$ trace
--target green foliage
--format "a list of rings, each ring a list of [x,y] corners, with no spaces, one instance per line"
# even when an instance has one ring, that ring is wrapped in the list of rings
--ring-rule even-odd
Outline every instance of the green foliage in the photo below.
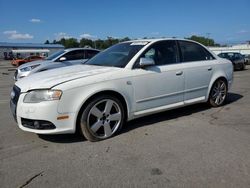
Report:
[[[61,39],[62,40],[62,44],[66,47],[64,48],[74,48],[79,47],[79,43],[78,43],[77,39],[73,38],[68,38],[70,39],[63,39],[65,40]]]
[[[95,48],[94,41],[93,41],[90,39],[83,38],[80,40],[79,47],[90,47]]]
[[[79,43],[77,40],[78,39],[72,38],[67,39],[63,38],[58,41],[54,40],[53,40],[52,44],[61,44],[66,48],[85,47],[89,47],[103,50],[117,43],[132,40],[128,37],[127,37],[119,39],[111,37],[106,37],[108,38],[104,40],[100,39],[95,40],[84,38],[81,39]],[[185,39],[188,39],[193,40],[198,42],[206,46],[221,46],[218,44],[216,44],[214,40],[206,37],[193,35],[193,36]],[[50,43],[47,39],[45,43],[45,44],[49,44]],[[147,37],[142,38],[145,39],[147,39]]]
[[[220,44],[216,44],[213,39],[207,38],[206,37],[193,35],[194,36],[189,37],[191,38],[186,38],[197,42],[198,42],[206,46],[217,46]]]
[[[103,40],[99,39],[97,40],[93,40],[85,38],[82,38],[79,43],[77,40],[78,39],[72,38],[67,39],[63,38],[58,41],[54,40],[53,39],[53,44],[60,44],[64,46],[66,48],[83,47],[88,47],[100,49],[105,49],[111,46],[120,42],[128,41],[131,39],[127,37],[120,39],[113,38],[111,37],[107,37],[107,39]]]

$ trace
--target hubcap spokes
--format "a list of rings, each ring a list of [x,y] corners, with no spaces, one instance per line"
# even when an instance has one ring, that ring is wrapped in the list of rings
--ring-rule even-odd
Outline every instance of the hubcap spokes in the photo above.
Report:
[[[227,90],[225,83],[222,81],[218,81],[215,85],[212,91],[212,100],[213,100],[215,104],[220,105],[224,102],[226,95],[226,88]]]
[[[97,103],[93,106],[89,112],[87,122],[87,124],[95,136],[101,138],[106,138],[112,136],[116,131],[118,129],[122,119],[121,110],[118,104],[114,101],[110,99],[106,99]]]

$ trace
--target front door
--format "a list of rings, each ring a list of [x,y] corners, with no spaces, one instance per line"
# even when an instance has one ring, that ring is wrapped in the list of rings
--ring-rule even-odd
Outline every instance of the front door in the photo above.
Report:
[[[164,41],[156,43],[151,46],[143,53],[141,57],[150,58],[154,59],[155,65],[141,68],[139,66],[138,60],[133,70],[133,75],[132,84],[134,88],[135,107],[135,111],[138,112],[146,110],[159,110],[168,106],[182,105],[184,94],[183,95],[184,87],[184,77],[182,68],[180,66],[179,58],[177,50],[177,43],[173,40],[168,41]]]

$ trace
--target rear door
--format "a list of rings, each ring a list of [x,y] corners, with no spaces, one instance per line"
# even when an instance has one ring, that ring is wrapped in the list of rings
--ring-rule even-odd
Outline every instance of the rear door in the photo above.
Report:
[[[214,64],[216,60],[215,59],[205,48],[198,44],[193,42],[187,41],[178,41],[181,53],[182,61],[183,63],[183,67],[185,83],[184,104],[185,102],[186,104],[205,100],[207,93],[210,81],[212,76]]]

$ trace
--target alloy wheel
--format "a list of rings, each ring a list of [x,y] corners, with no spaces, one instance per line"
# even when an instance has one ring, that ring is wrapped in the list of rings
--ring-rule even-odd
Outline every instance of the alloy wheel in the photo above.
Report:
[[[227,93],[227,88],[226,83],[222,80],[218,80],[215,84],[212,89],[211,98],[212,101],[218,106],[220,106],[225,100]]]
[[[117,103],[117,102],[111,99],[104,99],[94,104],[90,110],[87,117],[87,127],[88,125],[90,131],[93,135],[94,136],[101,139],[104,139],[112,136],[117,130],[119,128],[122,121],[122,112],[120,107]]]

